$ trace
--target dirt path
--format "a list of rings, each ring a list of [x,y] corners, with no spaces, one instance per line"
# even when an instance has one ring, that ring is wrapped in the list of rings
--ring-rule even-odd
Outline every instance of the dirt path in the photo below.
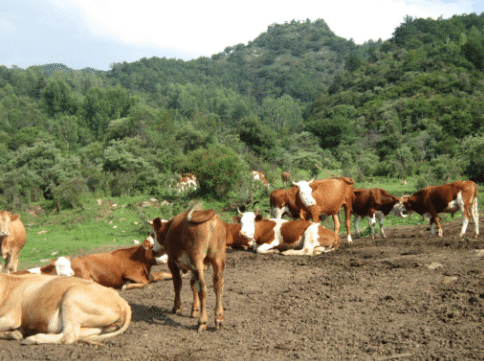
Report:
[[[182,315],[171,315],[173,288],[171,281],[161,281],[140,290],[121,291],[122,296],[131,304],[133,312],[131,325],[125,333],[106,342],[103,347],[82,344],[49,346],[22,346],[16,341],[0,341],[0,360],[177,360],[480,360],[484,360],[484,250],[484,239],[459,241],[457,237],[460,227],[460,220],[444,226],[445,239],[430,239],[425,226],[386,229],[388,240],[356,239],[352,247],[344,244],[336,252],[314,257],[269,255],[263,256],[241,251],[230,251],[227,256],[223,298],[226,322],[222,331],[214,331],[213,308],[215,304],[213,289],[209,287],[209,331],[200,334],[196,332],[196,319],[189,318],[191,295],[188,278],[184,278]],[[153,271],[165,269],[159,265]],[[211,283],[211,271],[207,274]]]

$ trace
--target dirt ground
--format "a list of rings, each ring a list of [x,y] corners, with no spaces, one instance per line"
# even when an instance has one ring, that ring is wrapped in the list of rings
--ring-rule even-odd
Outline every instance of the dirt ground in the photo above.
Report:
[[[140,290],[121,291],[121,295],[130,303],[133,312],[131,324],[125,333],[109,340],[102,346],[89,344],[21,346],[18,341],[0,341],[0,360],[161,360],[452,360],[484,360],[484,249],[484,237],[459,241],[457,237],[461,224],[459,220],[444,225],[444,239],[429,238],[426,225],[386,229],[387,239],[356,238],[352,247],[344,244],[335,252],[313,257],[272,255],[259,255],[243,251],[228,251],[226,264],[223,300],[225,311],[225,325],[221,331],[214,330],[213,311],[215,304],[213,289],[209,287],[209,330],[200,334],[196,332],[197,320],[190,318],[191,294],[188,278],[184,278],[182,293],[182,315],[171,314],[174,291],[171,281],[160,281]],[[156,266],[153,271],[165,270],[165,266]],[[471,235],[474,227],[471,222],[467,234]],[[211,270],[207,274],[211,285]]]

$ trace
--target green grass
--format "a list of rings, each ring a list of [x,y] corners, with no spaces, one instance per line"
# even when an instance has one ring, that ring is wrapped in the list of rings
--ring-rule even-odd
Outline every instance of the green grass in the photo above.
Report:
[[[67,255],[74,255],[80,251],[109,246],[113,248],[132,245],[134,240],[141,241],[150,234],[151,226],[145,221],[160,217],[164,219],[169,219],[185,210],[193,199],[193,194],[184,195],[168,194],[151,203],[150,196],[124,197],[103,199],[100,206],[95,199],[87,200],[82,208],[57,211],[39,211],[37,206],[37,214],[33,213],[34,205],[20,214],[27,231],[27,242],[20,254],[19,270],[44,264],[41,260],[47,260]],[[372,182],[355,183],[355,188],[381,188],[396,196],[400,196],[405,193],[409,194],[416,191],[416,179],[407,179],[407,185],[401,185],[401,180],[383,179],[374,178]],[[211,199],[202,199],[205,210],[212,208],[221,215],[222,221],[230,222],[237,213],[233,202],[223,202]],[[422,224],[429,224],[420,216],[415,214],[412,218],[386,217],[384,223],[385,228],[389,227]],[[255,200],[260,200],[254,207],[258,207],[261,212],[269,209],[269,196],[260,189],[256,194]],[[371,234],[367,219],[359,222],[360,230],[364,236]],[[282,188],[282,181],[274,176],[271,190]],[[329,217],[321,223],[332,230],[333,219]],[[483,204],[483,197],[484,187],[480,187],[478,194],[480,204]],[[450,215],[441,214],[443,225],[451,219]],[[344,213],[339,213],[343,224],[340,232],[345,232],[344,219]],[[329,178],[328,174],[321,173],[316,179]],[[172,205],[159,205],[162,199],[169,201]],[[459,211],[454,218],[463,218]]]

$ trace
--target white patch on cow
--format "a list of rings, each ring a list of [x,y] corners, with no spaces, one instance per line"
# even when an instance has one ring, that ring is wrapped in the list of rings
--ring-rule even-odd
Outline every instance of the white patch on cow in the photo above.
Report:
[[[406,218],[407,216],[408,215],[404,212],[408,212],[407,211],[403,203],[402,202],[399,202],[395,203],[392,209],[389,213],[390,214],[394,216],[397,216],[402,218]]]
[[[253,212],[245,212],[240,219],[241,229],[239,233],[242,237],[249,239],[249,244],[250,248],[255,246],[255,241],[254,237],[255,233],[255,222],[256,214]]]
[[[352,238],[350,234],[348,234],[347,237],[347,242],[350,244],[354,243],[353,242]]]
[[[157,233],[153,230],[155,229],[151,229],[150,236],[150,237],[153,241],[153,252],[156,254],[164,253],[164,248],[160,242],[157,237]],[[161,223],[165,223],[169,221],[166,220],[161,220]]]
[[[289,209],[288,206],[284,205],[281,208],[277,207],[273,208],[271,214],[271,216],[272,218],[281,219],[284,213],[289,213]]]
[[[70,260],[65,257],[59,257],[55,263],[56,274],[60,276],[74,276],[75,272],[72,269]]]
[[[187,270],[191,270],[195,269],[190,260],[186,252],[183,252],[181,256],[176,260],[176,263],[180,269]]]
[[[479,221],[478,206],[478,200],[479,199],[475,198],[470,210],[472,215],[475,227],[475,236],[477,237],[479,234],[479,224],[478,219]]]
[[[318,246],[320,245],[319,238],[319,232],[320,224],[318,223],[312,223],[306,230],[303,235],[303,243],[304,241],[303,248],[304,254],[308,254],[312,255],[314,253],[314,249]]]
[[[34,268],[28,269],[28,273],[29,272],[33,274],[41,274],[41,270],[40,267],[38,267]]]
[[[161,264],[167,264],[168,260],[168,255],[166,254],[164,255],[163,255],[159,257],[155,258],[158,265]]]
[[[150,236],[145,239],[149,241],[151,245],[154,245],[155,243],[154,239],[150,233]]]
[[[255,245],[256,249],[254,250],[258,253],[272,253],[272,250],[280,245],[284,243],[284,241],[281,232],[281,228],[284,223],[288,221],[287,220],[279,219],[270,219],[270,220],[275,222],[276,223],[274,227],[274,238],[272,242],[271,243],[267,243],[260,245]]]
[[[307,207],[316,205],[316,202],[312,196],[312,189],[309,185],[309,181],[301,181],[297,183],[293,183],[299,188],[299,196],[303,204]]]

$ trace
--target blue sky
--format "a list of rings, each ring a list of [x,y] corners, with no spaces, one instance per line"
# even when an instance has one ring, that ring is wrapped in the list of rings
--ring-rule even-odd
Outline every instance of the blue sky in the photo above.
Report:
[[[144,57],[149,58],[153,56],[188,60],[221,52],[226,47],[241,43],[246,44],[265,31],[269,25],[293,20],[324,19],[334,33],[347,39],[352,38],[359,44],[370,39],[388,39],[406,15],[427,18],[449,17],[456,15],[484,12],[484,1],[460,0],[294,0],[248,0],[236,3],[225,0],[184,0],[176,1],[156,0],[0,0],[0,64],[9,67],[15,65],[22,68],[50,63],[62,63],[74,69],[89,67],[108,71],[112,62],[132,62]]]

